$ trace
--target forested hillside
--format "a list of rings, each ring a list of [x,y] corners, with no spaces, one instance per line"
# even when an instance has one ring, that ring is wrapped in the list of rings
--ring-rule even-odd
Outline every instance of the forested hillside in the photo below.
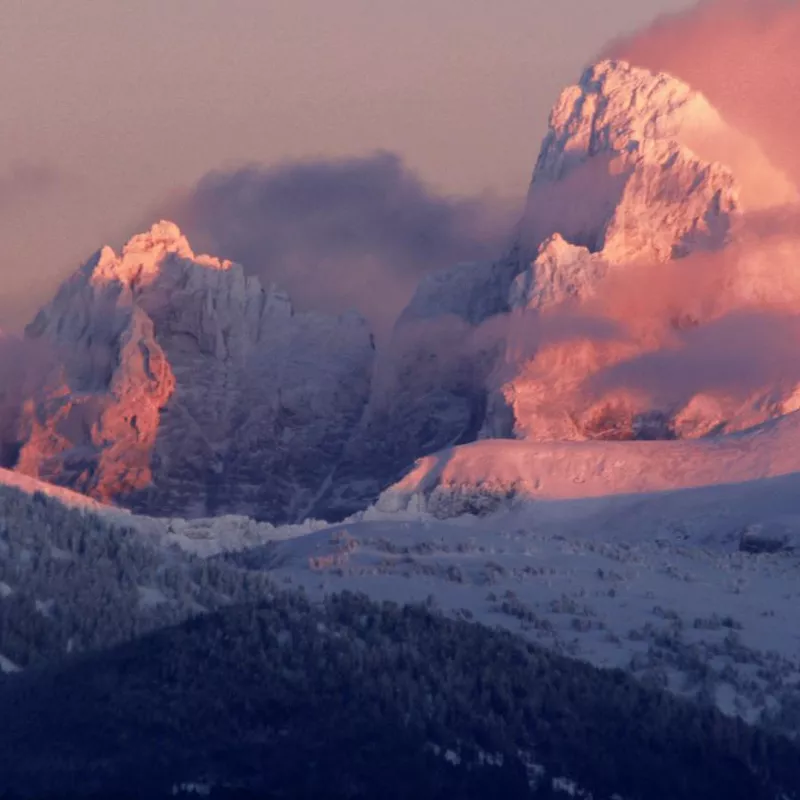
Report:
[[[102,654],[84,656],[60,667],[8,677],[0,694],[0,787],[24,796],[89,797],[92,792],[152,798],[183,784],[215,786],[222,796],[367,798],[514,797],[547,796],[554,778],[565,776],[596,798],[769,800],[800,797],[800,752],[793,745],[718,714],[646,688],[618,671],[604,671],[543,651],[512,636],[476,624],[449,620],[422,606],[378,605],[363,596],[343,593],[315,606],[299,592],[278,593],[263,603],[232,607],[146,636]]]
[[[66,653],[112,645],[145,632],[230,603],[256,599],[270,590],[266,575],[238,570],[219,562],[205,562],[178,551],[166,551],[150,544],[134,529],[117,527],[87,511],[69,508],[40,493],[32,495],[0,485],[0,654],[8,666],[22,667],[59,658]]]

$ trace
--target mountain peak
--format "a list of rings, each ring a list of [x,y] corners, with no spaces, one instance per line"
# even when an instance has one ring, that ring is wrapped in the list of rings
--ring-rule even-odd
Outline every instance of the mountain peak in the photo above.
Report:
[[[233,266],[233,262],[206,255],[196,255],[191,247],[189,242],[175,223],[165,220],[161,220],[152,225],[148,231],[133,236],[123,247],[119,255],[110,247],[105,246],[87,266],[91,271],[92,282],[106,283],[110,281],[119,281],[127,285],[154,277],[160,273],[163,263],[171,256],[211,270],[228,270]]]
[[[725,121],[705,97],[680,80],[665,73],[654,73],[622,61],[605,60],[586,69],[578,83],[565,89],[550,112],[549,126],[533,175],[523,227],[523,240],[535,251],[541,243],[557,232],[569,242],[604,254],[610,261],[667,260],[699,247],[718,247],[725,242],[733,217],[745,210],[755,210],[783,205],[798,200],[797,188],[772,164],[757,143]]]
[[[586,70],[578,83],[565,89],[554,105],[530,187],[523,230],[524,242],[534,249],[557,232],[568,242],[602,254],[611,261],[666,260],[697,244],[718,246],[725,240],[732,215],[741,209],[740,185],[727,165],[701,157],[693,145],[712,134],[716,140],[731,138],[731,129],[704,97],[679,80],[665,74],[656,74],[621,61],[604,61]]]
[[[622,61],[608,60],[587,68],[577,83],[565,89],[555,103],[531,183],[520,236],[521,270],[511,284],[508,299],[510,308],[543,311],[566,301],[590,298],[609,273],[633,275],[640,268],[670,271],[670,262],[700,250],[720,250],[737,245],[744,212],[776,208],[798,201],[797,188],[772,164],[756,142],[727,122],[704,95],[670,74],[651,72]],[[488,430],[503,429],[511,418],[514,434],[537,439],[580,438],[611,427],[612,417],[627,431],[668,406],[662,398],[642,407],[623,391],[590,398],[579,389],[589,375],[655,345],[650,341],[590,342],[582,339],[542,348],[532,357],[522,356],[510,381],[506,367],[501,374],[500,402],[492,402]],[[685,425],[676,418],[674,434],[692,436],[722,423],[729,412],[692,405],[699,424]]]
[[[190,246],[177,224],[166,220],[161,220],[152,225],[149,231],[133,236],[123,248],[123,254],[138,252],[149,252],[155,250],[162,249],[167,252],[188,253],[193,256]]]
[[[705,127],[718,128],[725,125],[719,114],[702,95],[683,82],[664,73],[657,74],[621,61],[606,60],[586,69],[578,83],[564,90],[551,111],[549,122],[549,132],[543,144],[534,175],[534,180],[552,180],[561,178],[582,159],[606,153],[633,153],[659,142],[684,144],[682,134],[690,127]]]

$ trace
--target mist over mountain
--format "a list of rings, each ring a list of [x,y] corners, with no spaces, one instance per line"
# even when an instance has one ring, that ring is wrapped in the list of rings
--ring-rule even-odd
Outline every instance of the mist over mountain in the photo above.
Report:
[[[378,153],[362,158],[307,161],[267,169],[254,166],[230,172],[211,172],[184,198],[163,212],[176,220],[196,248],[236,261],[265,285],[274,283],[288,291],[298,309],[342,313],[354,309],[366,317],[375,333],[385,337],[422,276],[456,263],[492,259],[503,249],[515,220],[516,204],[487,197],[461,198],[444,196],[429,188],[393,153]]]
[[[627,60],[648,69],[667,72],[681,79],[703,94],[736,127],[756,139],[775,165],[784,170],[796,185],[800,179],[800,158],[796,144],[798,109],[795,99],[800,94],[799,55],[796,45],[800,31],[800,7],[795,0],[705,0],[681,12],[660,17],[650,25],[614,42],[605,49],[604,55]]]

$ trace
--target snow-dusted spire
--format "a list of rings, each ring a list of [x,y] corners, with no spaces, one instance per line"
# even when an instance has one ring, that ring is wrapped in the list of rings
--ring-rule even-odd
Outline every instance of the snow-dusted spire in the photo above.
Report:
[[[564,90],[551,112],[548,130],[537,162],[529,195],[524,230],[528,244],[535,247],[556,232],[570,242],[604,254],[612,263],[644,258],[665,260],[700,246],[713,247],[723,244],[735,214],[746,208],[750,210],[785,204],[798,198],[796,188],[768,159],[754,142],[727,123],[702,94],[670,75],[650,72],[621,61],[604,61],[587,69],[578,83]]]
[[[162,219],[150,227],[149,231],[134,235],[123,247],[119,256],[108,246],[101,249],[96,259],[87,266],[91,271],[91,280],[95,283],[99,282],[118,281],[128,286],[133,281],[141,282],[152,279],[160,272],[165,260],[172,256],[208,269],[219,270],[227,270],[231,268],[232,262],[205,255],[195,255],[187,239],[176,224]]]

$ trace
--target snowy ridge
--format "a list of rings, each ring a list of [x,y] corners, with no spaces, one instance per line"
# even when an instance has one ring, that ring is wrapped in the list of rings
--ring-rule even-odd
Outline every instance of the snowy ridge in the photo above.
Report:
[[[485,493],[529,499],[567,499],[661,492],[750,481],[800,472],[800,415],[792,414],[744,433],[711,439],[670,441],[608,442],[563,442],[543,443],[502,440],[485,440],[448,450],[420,459],[406,477],[385,492],[378,503],[379,509],[401,508],[415,502],[424,504],[432,495],[449,493]]]
[[[12,487],[28,494],[40,492],[57,500],[67,506],[86,509],[93,511],[108,511],[131,517],[130,513],[124,510],[104,505],[81,493],[39,480],[15,471],[0,468],[0,486]]]

